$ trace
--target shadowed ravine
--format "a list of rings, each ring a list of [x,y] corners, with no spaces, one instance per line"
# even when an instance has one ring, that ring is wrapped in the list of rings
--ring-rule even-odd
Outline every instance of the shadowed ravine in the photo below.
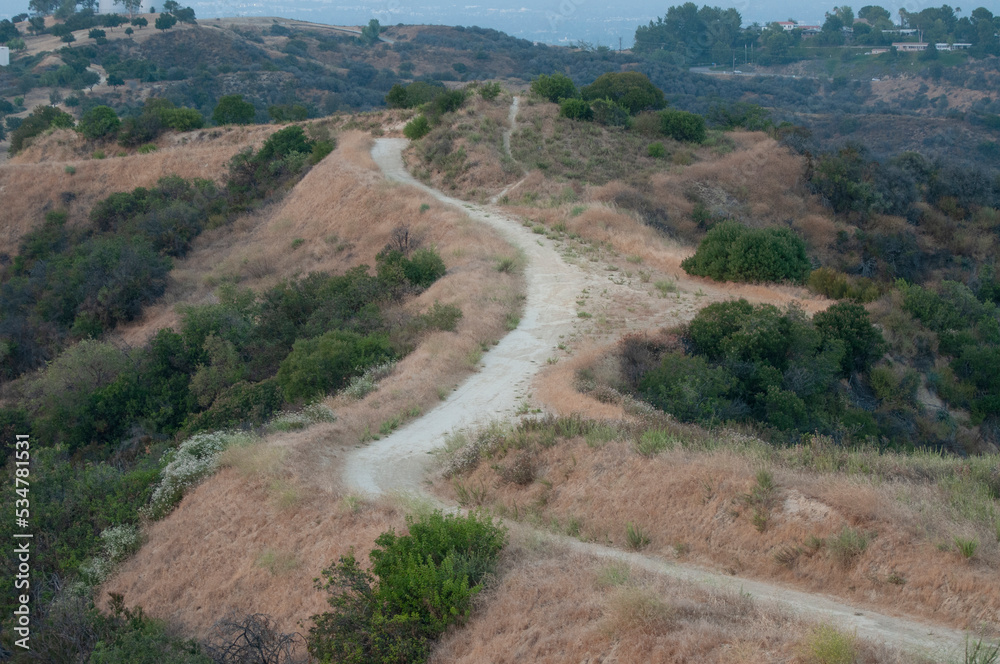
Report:
[[[473,205],[450,197],[415,180],[404,167],[401,154],[408,142],[404,139],[378,139],[372,151],[373,159],[388,179],[421,189],[440,201],[463,210],[473,221],[490,225],[523,250],[526,260],[525,273],[527,297],[521,324],[485,355],[480,370],[457,388],[441,405],[393,434],[349,453],[343,475],[346,486],[369,495],[410,492],[439,501],[424,491],[423,481],[432,461],[431,453],[449,432],[485,424],[494,419],[511,417],[532,379],[559,342],[559,335],[570,335],[576,319],[574,301],[582,289],[607,282],[563,260],[551,243],[530,232],[518,221],[504,216],[498,208]],[[757,601],[769,602],[787,612],[806,619],[829,622],[866,638],[945,661],[962,657],[965,635],[961,631],[870,611],[837,600],[771,584],[713,572],[695,567],[545,533],[543,536],[582,553],[620,560],[660,574],[749,594]]]

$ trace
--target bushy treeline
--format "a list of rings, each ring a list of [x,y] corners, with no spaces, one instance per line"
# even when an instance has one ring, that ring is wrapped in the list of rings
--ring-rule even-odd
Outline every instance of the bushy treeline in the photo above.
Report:
[[[45,223],[22,237],[15,260],[3,270],[0,285],[0,338],[5,346],[0,362],[0,378],[11,379],[50,360],[68,339],[93,337],[137,317],[145,306],[164,292],[172,258],[185,255],[196,236],[207,227],[225,224],[232,215],[263,199],[301,173],[307,162],[323,158],[333,144],[308,140],[300,127],[292,126],[274,133],[259,151],[241,152],[233,158],[225,188],[205,180],[188,181],[175,176],[162,178],[156,187],[113,194],[95,205],[90,214],[90,227],[67,228],[65,212],[48,212]]]
[[[899,282],[898,287],[902,294],[902,309],[932,333],[931,340],[936,341],[938,355],[945,359],[928,372],[928,381],[942,399],[955,408],[970,410],[974,423],[1000,418],[1000,311],[996,305],[997,292],[993,281],[980,290],[978,298],[966,284],[946,280],[934,286],[923,287]]]
[[[852,404],[844,379],[866,382],[871,368],[886,350],[882,335],[871,323],[864,307],[850,303],[836,304],[810,319],[794,307],[783,311],[772,305],[753,305],[741,299],[708,305],[689,324],[678,330],[679,337],[671,343],[651,344],[639,337],[626,337],[621,343],[620,351],[627,379],[644,399],[684,421],[711,423],[731,421],[756,421],[776,431],[780,440],[813,430],[864,439],[881,431],[873,414]],[[908,444],[908,440],[896,439],[895,444]]]
[[[706,125],[705,118],[696,114],[674,109],[661,110],[666,104],[663,91],[654,85],[645,74],[635,71],[603,73],[591,84],[578,89],[570,78],[560,73],[539,76],[532,82],[531,91],[537,96],[560,105],[560,116],[576,120],[589,121],[612,127],[633,128],[635,115],[658,111],[653,121],[656,133],[681,141],[700,143],[706,139]]]
[[[316,588],[330,593],[331,611],[314,616],[307,640],[310,654],[322,663],[358,664],[426,661],[432,641],[450,626],[463,623],[471,612],[473,599],[495,568],[506,541],[506,531],[486,514],[450,515],[435,512],[418,518],[407,517],[408,534],[402,536],[390,531],[379,536],[370,555],[371,571],[364,570],[352,554],[345,555],[323,572]]]
[[[1000,180],[995,173],[981,167],[965,167],[939,160],[928,160],[918,152],[905,152],[883,162],[873,159],[862,145],[852,144],[837,151],[823,154],[808,164],[806,174],[814,190],[827,200],[835,212],[847,214],[856,219],[863,219],[874,213],[914,216],[919,220],[919,211],[912,206],[922,200],[936,206],[947,214],[964,216],[980,207],[1000,207]]]

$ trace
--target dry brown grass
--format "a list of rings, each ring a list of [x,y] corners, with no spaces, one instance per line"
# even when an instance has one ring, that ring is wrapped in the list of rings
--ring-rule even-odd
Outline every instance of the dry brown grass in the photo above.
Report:
[[[47,210],[66,209],[70,212],[70,224],[84,223],[94,203],[112,193],[155,185],[160,178],[168,175],[221,181],[225,176],[229,159],[246,145],[259,146],[277,126],[260,126],[244,128],[226,128],[165,135],[159,141],[161,148],[151,154],[137,154],[133,149],[124,157],[114,157],[121,148],[114,144],[98,145],[88,142],[72,130],[58,130],[38,138],[31,146],[0,166],[0,192],[4,192],[4,204],[0,210],[0,250],[13,254],[22,235],[43,221]],[[89,156],[95,149],[105,149],[106,159],[94,159]],[[72,175],[65,171],[68,166],[76,170]]]
[[[626,543],[625,523],[635,522],[652,540],[644,552],[712,564],[731,573],[777,580],[809,591],[833,594],[892,612],[899,611],[964,628],[1000,630],[1000,589],[993,582],[1000,564],[996,535],[956,514],[943,491],[932,485],[907,481],[881,482],[854,476],[826,475],[787,469],[772,469],[777,490],[762,529],[746,496],[754,487],[761,464],[749,455],[726,449],[700,453],[679,448],[648,458],[638,454],[627,439],[591,447],[582,438],[535,450],[532,463],[540,480],[526,487],[501,482],[498,471],[485,462],[461,481],[467,485],[488,487],[489,503],[532,523],[579,531],[582,538],[623,547]],[[877,535],[847,569],[823,547],[812,546],[848,526]],[[972,562],[963,561],[951,545],[954,536],[975,533],[981,544]],[[443,495],[453,498],[455,487],[443,481],[438,485]]]
[[[418,145],[412,146],[403,154],[409,169],[427,184],[460,198],[483,202],[506,186],[515,182],[522,176],[521,168],[511,162],[505,170],[502,134],[508,127],[508,114],[511,98],[505,93],[491,102],[473,94],[455,114],[450,123],[437,127]],[[452,156],[463,150],[466,156],[463,165],[452,174],[443,171],[421,156],[428,145],[450,142]]]
[[[299,623],[326,609],[325,595],[313,589],[313,581],[321,570],[354,547],[362,556],[382,531],[403,526],[402,510],[389,502],[358,503],[355,510],[342,502],[340,494],[300,490],[296,501],[286,500],[290,484],[279,484],[269,474],[246,474],[228,467],[192,491],[172,514],[146,528],[147,542],[99,592],[103,603],[111,592],[123,593],[128,605],[140,605],[151,615],[177,624],[189,636],[200,638],[207,636],[214,622],[232,608],[271,614],[283,632],[304,632]]]
[[[793,662],[800,644],[807,636],[810,625],[738,594],[657,576],[622,564],[602,562],[557,548],[537,547],[529,538],[515,537],[503,563],[503,577],[480,598],[480,606],[465,627],[447,633],[433,652],[430,662],[639,662]],[[857,663],[882,663],[914,661],[892,650],[859,639]]]

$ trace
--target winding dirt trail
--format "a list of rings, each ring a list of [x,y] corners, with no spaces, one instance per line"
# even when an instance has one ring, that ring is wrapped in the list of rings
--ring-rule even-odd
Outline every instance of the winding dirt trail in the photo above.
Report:
[[[572,333],[576,319],[575,299],[584,288],[608,287],[607,279],[564,261],[555,247],[514,220],[501,214],[496,208],[477,206],[450,197],[415,180],[404,167],[401,154],[408,142],[404,139],[378,139],[371,154],[388,179],[421,189],[444,203],[463,209],[473,220],[492,226],[523,250],[526,260],[527,299],[521,324],[483,357],[482,368],[452,393],[441,405],[393,434],[350,452],[344,470],[345,485],[366,494],[415,493],[440,503],[422,487],[432,459],[430,453],[441,445],[447,433],[511,416],[530,387],[531,379],[558,345],[560,336]],[[693,565],[681,564],[542,532],[544,538],[589,555],[618,560],[671,577],[741,592],[805,619],[830,622],[868,638],[942,661],[961,660],[965,636],[961,631],[870,611],[827,596],[811,594],[764,582],[716,573]]]

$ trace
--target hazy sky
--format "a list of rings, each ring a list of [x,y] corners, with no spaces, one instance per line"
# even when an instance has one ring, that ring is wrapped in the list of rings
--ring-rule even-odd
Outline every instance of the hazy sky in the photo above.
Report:
[[[610,3],[605,0],[453,0],[363,0],[359,3],[340,0],[289,0],[285,2],[269,2],[249,0],[190,1],[199,18],[240,15],[285,17],[339,25],[363,24],[374,17],[384,24],[421,23],[491,27],[523,38],[552,43],[567,43],[583,40],[599,45],[617,47],[621,36],[624,47],[630,45],[636,27],[664,14],[670,5],[681,4],[682,0],[654,3],[637,0],[621,0]],[[793,18],[800,21],[821,23],[826,12],[843,1],[739,0],[735,2],[713,2],[709,0],[696,3],[736,8],[741,14],[745,25]],[[853,6],[856,11],[866,4],[881,4],[895,16],[900,6],[912,12],[942,4],[943,0],[915,0],[884,2],[866,0]],[[0,17],[8,17],[27,10],[27,0],[0,0]],[[985,6],[995,13],[1000,13],[1000,0],[980,1],[961,6],[965,15],[976,7]]]

